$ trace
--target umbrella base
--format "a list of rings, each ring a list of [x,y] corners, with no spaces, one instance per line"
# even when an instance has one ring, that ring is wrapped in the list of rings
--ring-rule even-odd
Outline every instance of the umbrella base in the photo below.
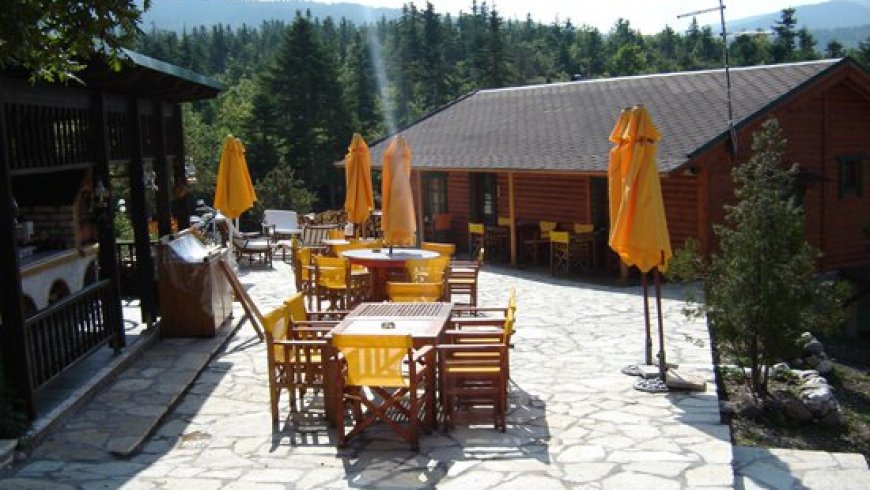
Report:
[[[656,377],[651,379],[640,379],[635,382],[633,386],[635,390],[651,393],[665,393],[669,392],[668,386],[660,378]]]

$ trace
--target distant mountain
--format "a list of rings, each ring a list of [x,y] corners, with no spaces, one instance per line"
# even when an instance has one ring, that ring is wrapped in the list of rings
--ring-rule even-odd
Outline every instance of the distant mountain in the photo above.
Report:
[[[381,8],[374,8],[352,3],[340,3],[328,4],[304,1],[283,0],[260,1],[256,0],[152,0],[150,9],[143,15],[142,28],[147,30],[153,25],[159,29],[180,31],[185,28],[203,25],[228,24],[236,28],[244,24],[256,27],[266,20],[281,19],[289,22],[295,17],[297,10],[304,14],[308,9],[313,17],[323,19],[330,17],[337,20],[344,17],[356,23],[368,21],[376,21],[383,17],[389,20],[397,18],[401,15],[401,9]],[[137,0],[137,4],[141,7],[143,1]]]
[[[870,23],[870,0],[834,0],[818,4],[795,6],[798,23],[798,27],[806,26],[810,30],[845,28],[848,27],[856,27]],[[743,31],[770,30],[772,25],[781,17],[781,10],[766,14],[733,20],[726,22],[728,31],[734,33]]]

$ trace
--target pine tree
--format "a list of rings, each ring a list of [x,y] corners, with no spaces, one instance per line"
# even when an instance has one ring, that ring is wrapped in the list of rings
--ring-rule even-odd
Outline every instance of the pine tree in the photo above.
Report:
[[[820,331],[839,325],[844,316],[840,303],[844,294],[832,284],[817,281],[815,263],[817,252],[806,242],[804,214],[794,195],[797,164],[785,169],[783,161],[786,143],[777,121],[770,118],[753,137],[753,155],[749,161],[735,167],[732,173],[736,188],[736,205],[726,207],[726,226],[715,226],[720,252],[713,256],[705,282],[706,304],[702,307],[715,333],[722,353],[751,370],[750,389],[760,396],[767,392],[767,367],[792,355],[799,333],[807,330]]]
[[[375,77],[371,52],[368,43],[370,31],[366,29],[357,33],[353,42],[350,46],[343,77],[347,104],[353,120],[354,130],[359,132],[369,141],[382,133],[382,118],[378,105],[377,95],[379,91]],[[370,41],[374,42],[373,36]]]
[[[846,56],[846,51],[844,46],[840,42],[835,39],[831,39],[826,46],[825,51],[825,56],[828,58],[841,58]]]
[[[797,21],[794,8],[787,8],[782,10],[780,19],[775,22],[773,29],[776,35],[772,48],[773,62],[780,63],[794,60],[796,47],[795,37],[797,36],[797,32],[795,28]]]
[[[815,48],[817,42],[815,38],[806,27],[802,27],[798,32],[798,50],[797,55],[798,59],[803,61],[808,60],[814,60],[819,58],[818,54]]]

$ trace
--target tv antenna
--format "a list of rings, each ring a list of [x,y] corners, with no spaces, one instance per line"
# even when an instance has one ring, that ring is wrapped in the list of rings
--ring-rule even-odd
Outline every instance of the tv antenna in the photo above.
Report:
[[[728,41],[724,14],[725,6],[722,0],[719,0],[719,6],[681,14],[677,16],[678,19],[716,11],[720,12],[721,34],[723,44],[724,60],[724,69],[726,84],[726,94],[728,118],[728,128],[731,145],[732,156],[736,156],[737,150],[737,141],[733,121],[733,113],[732,96],[729,63]]]

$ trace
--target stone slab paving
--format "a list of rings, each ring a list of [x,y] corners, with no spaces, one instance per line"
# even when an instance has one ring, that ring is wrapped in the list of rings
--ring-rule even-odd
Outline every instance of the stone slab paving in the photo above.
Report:
[[[709,339],[703,322],[685,320],[680,312],[682,294],[675,288],[667,285],[663,305],[668,356],[685,371],[696,371],[709,379],[706,393],[645,394],[632,389],[633,378],[618,373],[621,366],[641,359],[643,331],[642,300],[638,288],[614,288],[589,285],[530,272],[491,268],[481,274],[481,305],[504,305],[511,285],[517,287],[518,311],[514,349],[511,354],[511,390],[507,432],[503,434],[486,427],[461,427],[454,431],[423,436],[419,453],[412,452],[381,426],[372,427],[343,451],[336,451],[333,437],[316,408],[323,400],[312,400],[313,409],[293,417],[282,407],[285,422],[277,432],[271,429],[264,348],[250,328],[243,327],[208,365],[136,456],[119,460],[109,452],[87,452],[66,444],[44,444],[6,480],[0,480],[0,488],[145,488],[149,489],[320,488],[352,487],[477,489],[494,488],[731,488],[735,484],[729,428],[719,422],[718,402],[713,383]],[[250,271],[240,278],[263,311],[280,303],[293,291],[291,270],[277,262],[274,270]],[[91,412],[91,425],[64,430],[78,430],[77,440],[105,445],[111,434],[102,428],[100,411]],[[155,393],[159,384],[129,386],[142,394]]]
[[[862,490],[870,489],[870,474],[866,460],[861,454],[781,449],[773,449],[735,446],[734,451],[734,467],[737,486],[746,490],[767,488],[792,489],[816,488],[821,489]]]

